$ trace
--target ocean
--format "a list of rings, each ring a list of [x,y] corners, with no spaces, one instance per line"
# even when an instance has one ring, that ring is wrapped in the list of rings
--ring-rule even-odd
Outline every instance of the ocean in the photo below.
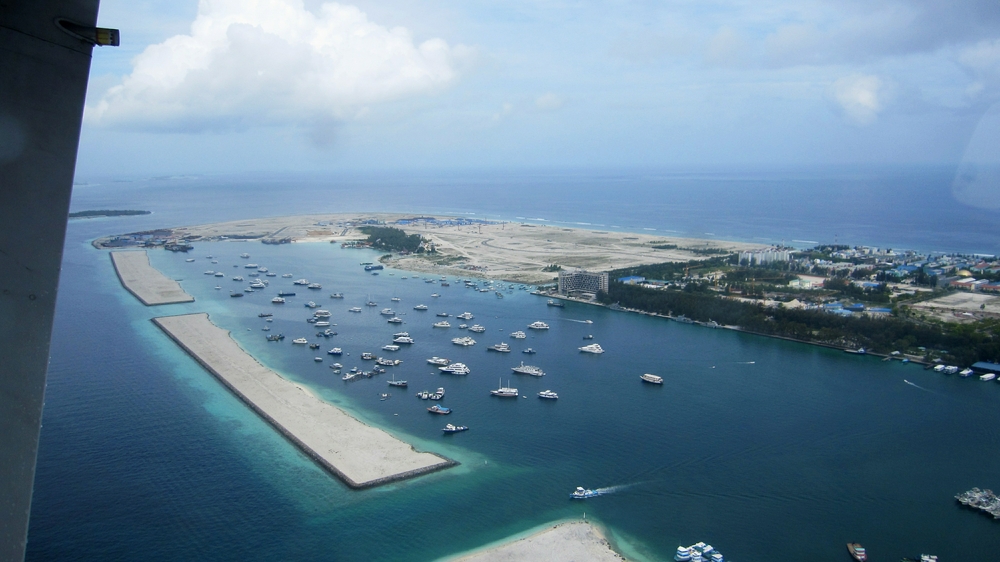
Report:
[[[614,545],[632,560],[666,560],[680,544],[708,541],[733,560],[845,559],[845,542],[860,541],[877,561],[931,552],[948,559],[990,560],[1000,551],[1000,535],[990,517],[960,507],[952,496],[974,486],[995,488],[1000,412],[995,406],[1000,385],[937,374],[912,365],[572,303],[557,309],[523,290],[479,293],[452,280],[450,288],[424,282],[428,275],[389,269],[374,277],[358,266],[379,254],[321,243],[268,246],[247,242],[199,243],[190,255],[150,252],[152,264],[180,282],[197,302],[146,308],[120,286],[107,255],[88,244],[97,236],[163,227],[312,212],[377,211],[439,213],[690,236],[786,243],[834,242],[945,251],[997,253],[1000,241],[985,212],[951,200],[949,170],[812,170],[645,173],[393,174],[328,178],[309,176],[186,177],[84,182],[76,187],[72,209],[140,208],[153,215],[70,221],[53,340],[28,547],[28,560],[430,560],[462,552],[559,519],[586,517],[605,526]],[[351,491],[290,445],[151,324],[150,317],[204,311],[259,360],[372,425],[463,463],[453,469],[371,490]],[[338,335],[321,343],[351,353],[337,361],[362,368],[361,351],[379,352],[395,331],[409,330],[417,344],[388,355],[405,361],[379,377],[346,383],[328,369],[334,358],[289,344],[294,337],[315,337],[304,302],[311,299],[332,312]],[[231,275],[246,275],[239,254],[246,251],[255,263],[324,284],[275,307],[268,298],[293,279],[272,278],[268,291],[230,299]],[[436,312],[472,312],[486,330],[469,349],[449,343],[464,330],[431,328]],[[445,386],[451,417],[430,416],[414,392]],[[424,361],[434,355],[467,363],[473,372],[465,377],[442,375]],[[607,494],[581,503],[567,499],[574,486],[609,489]],[[497,399],[487,391],[509,380],[527,399]],[[510,372],[522,359],[547,371],[540,379]],[[599,357],[578,352],[589,334],[608,351]],[[405,314],[403,326],[388,324],[378,311],[385,306]],[[665,377],[663,386],[644,385],[637,376],[648,371]],[[439,429],[447,422],[470,426],[467,432],[444,436]],[[513,345],[511,354],[488,352],[485,347],[503,341]],[[409,381],[408,389],[391,389],[385,382],[392,375]],[[560,393],[557,402],[534,397],[545,388]],[[526,329],[536,319],[552,326],[543,333]],[[271,333],[257,313],[275,312]],[[264,334],[284,332],[285,342],[269,343]],[[509,338],[514,330],[529,331],[526,341]],[[202,273],[208,269],[225,271],[223,280]]]

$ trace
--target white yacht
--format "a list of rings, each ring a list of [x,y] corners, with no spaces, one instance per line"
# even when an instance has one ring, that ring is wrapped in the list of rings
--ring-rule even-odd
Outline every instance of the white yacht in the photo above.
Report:
[[[314,323],[314,326],[319,327],[330,327],[331,323],[328,321],[323,320],[319,320]]]
[[[971,376],[973,374],[973,370],[971,368],[962,369],[959,373],[960,376],[965,377]]]
[[[298,285],[302,285],[307,286],[309,285],[309,281],[305,279],[299,279],[295,281],[294,280],[293,284]]]
[[[214,274],[215,277],[220,277],[220,278],[225,276],[225,274],[223,272],[219,271]]]
[[[313,315],[318,318],[323,317],[327,317],[325,318],[331,317],[331,313],[329,311],[320,309],[314,312]]]
[[[395,316],[393,317],[388,319],[387,322],[390,323],[398,324],[403,323],[403,319]]]
[[[417,304],[419,305],[414,306],[414,310],[424,311],[428,310],[428,307],[426,305],[422,304]]]
[[[995,379],[997,374],[993,373],[987,373],[982,375],[978,378],[982,381],[990,381]]]
[[[254,269],[258,268],[258,264],[250,263],[248,265],[247,263],[244,267],[248,269]]]
[[[398,336],[393,339],[393,343],[400,344],[414,344],[415,342],[411,337],[407,336]]]
[[[234,281],[240,282],[244,281],[244,278],[241,276],[235,276],[231,279]]]
[[[254,289],[262,289],[266,288],[266,284],[261,281],[257,281],[251,282],[249,286]]]
[[[307,285],[307,288],[310,289],[317,290],[322,289],[322,285],[318,283],[311,283]]]
[[[381,315],[391,316],[395,316],[395,312],[390,308],[383,308],[380,312]]]
[[[458,318],[465,320],[471,320],[475,317],[474,316],[471,312],[464,312],[461,314],[457,315],[457,319]]]
[[[441,317],[449,317],[450,315],[449,313],[445,312],[440,312],[436,314],[436,316]]]
[[[550,390],[545,390],[538,392],[538,397],[545,399],[558,399],[558,394]]]
[[[674,560],[680,562],[687,562],[691,560],[691,548],[684,546],[678,546],[677,550],[674,557]]]
[[[432,325],[435,328],[450,328],[451,326],[449,322],[445,320],[443,321],[437,322]]]
[[[466,336],[464,337],[456,338],[452,339],[452,343],[457,345],[466,346],[471,346],[476,344],[476,341],[470,337]]]
[[[328,354],[337,356],[342,355],[343,352],[341,348],[337,347],[331,349],[327,352]],[[343,368],[339,364],[335,364],[339,368]]]
[[[281,275],[282,278],[291,278],[294,276],[290,273],[286,273]]]
[[[463,323],[459,325],[459,329],[467,329],[468,327],[468,325]]]
[[[318,308],[318,304],[313,301],[309,301],[303,305],[306,307],[312,309]]]
[[[595,354],[600,354],[604,353],[604,351],[599,344],[595,343],[577,348],[582,352],[590,353]]]
[[[525,365],[523,360],[520,365],[512,368],[512,372],[519,374],[525,374],[533,376],[540,377],[545,375],[544,371],[540,368],[536,366],[529,365]]]
[[[383,345],[382,349],[388,351],[397,351],[400,349],[400,345],[388,344],[384,346]]]
[[[398,332],[394,334],[393,335],[394,339],[396,337],[408,337],[409,335],[409,333],[404,331],[405,332]]]
[[[262,273],[266,273],[268,272],[268,268],[266,267],[260,266],[262,267],[258,267],[258,272]]]
[[[431,296],[431,297],[436,298],[440,296],[440,295],[436,293],[432,293]]]
[[[549,325],[541,321],[536,321],[528,325],[528,328],[538,330],[545,330],[549,329]]]
[[[470,332],[481,333],[486,332],[486,328],[480,325],[476,324],[468,328]]]
[[[282,304],[286,302],[284,298],[282,297],[275,297],[270,301],[273,303],[278,304]]]
[[[510,387],[508,382],[508,386],[502,386],[502,379],[499,385],[498,384],[498,389],[490,390],[491,395],[501,397],[513,397],[515,398],[519,396],[518,389]]]
[[[450,364],[450,360],[434,356],[426,361],[430,364],[440,366],[446,366]]]
[[[522,331],[515,331],[510,334],[510,338],[511,337],[515,339],[525,339],[526,337],[526,333]]]
[[[663,378],[659,376],[647,373],[640,376],[641,380],[649,383],[656,384],[663,384]]]
[[[457,362],[446,366],[439,367],[439,370],[445,373],[456,375],[468,375],[471,371],[466,365],[462,363]]]
[[[292,341],[293,345],[294,344],[304,345],[308,343],[308,340],[305,338],[297,338]]]
[[[249,257],[251,256],[247,253],[243,253],[239,256],[242,258],[247,259],[251,258]]]
[[[392,297],[391,300],[393,302],[400,302],[401,300],[401,298],[397,297]]]
[[[214,275],[215,273],[215,271],[213,270],[208,270],[203,273],[206,275]]]
[[[494,351],[503,353],[507,353],[511,352],[509,344],[501,342],[501,343],[496,344],[487,348],[488,351]]]
[[[362,311],[363,310],[359,307],[353,307],[349,309],[349,312],[356,313],[361,313]]]

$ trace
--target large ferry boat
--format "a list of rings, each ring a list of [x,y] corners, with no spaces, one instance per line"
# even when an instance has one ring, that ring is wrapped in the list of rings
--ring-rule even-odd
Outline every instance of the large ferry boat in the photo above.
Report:
[[[599,344],[595,343],[577,348],[582,352],[590,353],[595,354],[600,354],[604,353],[604,351]]]
[[[867,559],[867,555],[866,551],[864,547],[858,543],[847,543],[847,548],[850,554],[853,558],[859,562],[865,562]]]
[[[525,365],[523,360],[520,365],[512,368],[512,372],[519,374],[525,374],[533,376],[540,377],[545,375],[544,371],[540,368],[536,366],[529,365]]]
[[[502,379],[498,386],[498,389],[490,390],[491,395],[501,397],[511,397],[515,398],[518,397],[518,389],[508,386],[502,386]]]
[[[659,376],[647,373],[640,376],[643,381],[654,384],[663,384],[663,378]]]
[[[528,328],[538,330],[545,330],[549,329],[549,325],[541,321],[536,321],[528,325]]]
[[[471,371],[465,364],[458,362],[444,366],[440,367],[439,366],[439,370],[446,373],[457,375],[468,375]]]

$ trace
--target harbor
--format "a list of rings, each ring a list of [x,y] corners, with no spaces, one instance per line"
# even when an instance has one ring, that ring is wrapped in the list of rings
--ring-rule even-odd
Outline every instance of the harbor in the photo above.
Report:
[[[112,251],[110,256],[117,275],[123,287],[136,297],[141,302],[147,306],[193,302],[194,298],[183,290],[178,282],[167,277],[150,265],[148,257],[145,251]]]
[[[362,423],[336,407],[318,398],[304,387],[288,380],[262,365],[246,352],[230,337],[228,332],[214,325],[206,314],[186,315],[154,318],[153,322],[189,354],[253,410],[317,463],[353,488],[366,488],[414,477],[453,466],[456,462],[433,453],[418,452],[411,446],[381,430]]]

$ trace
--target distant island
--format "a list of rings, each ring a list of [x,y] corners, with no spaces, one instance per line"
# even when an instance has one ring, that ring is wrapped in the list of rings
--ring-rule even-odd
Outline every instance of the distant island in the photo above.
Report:
[[[88,210],[86,211],[69,212],[68,218],[82,218],[105,217],[141,215],[151,214],[151,211],[139,210]]]

